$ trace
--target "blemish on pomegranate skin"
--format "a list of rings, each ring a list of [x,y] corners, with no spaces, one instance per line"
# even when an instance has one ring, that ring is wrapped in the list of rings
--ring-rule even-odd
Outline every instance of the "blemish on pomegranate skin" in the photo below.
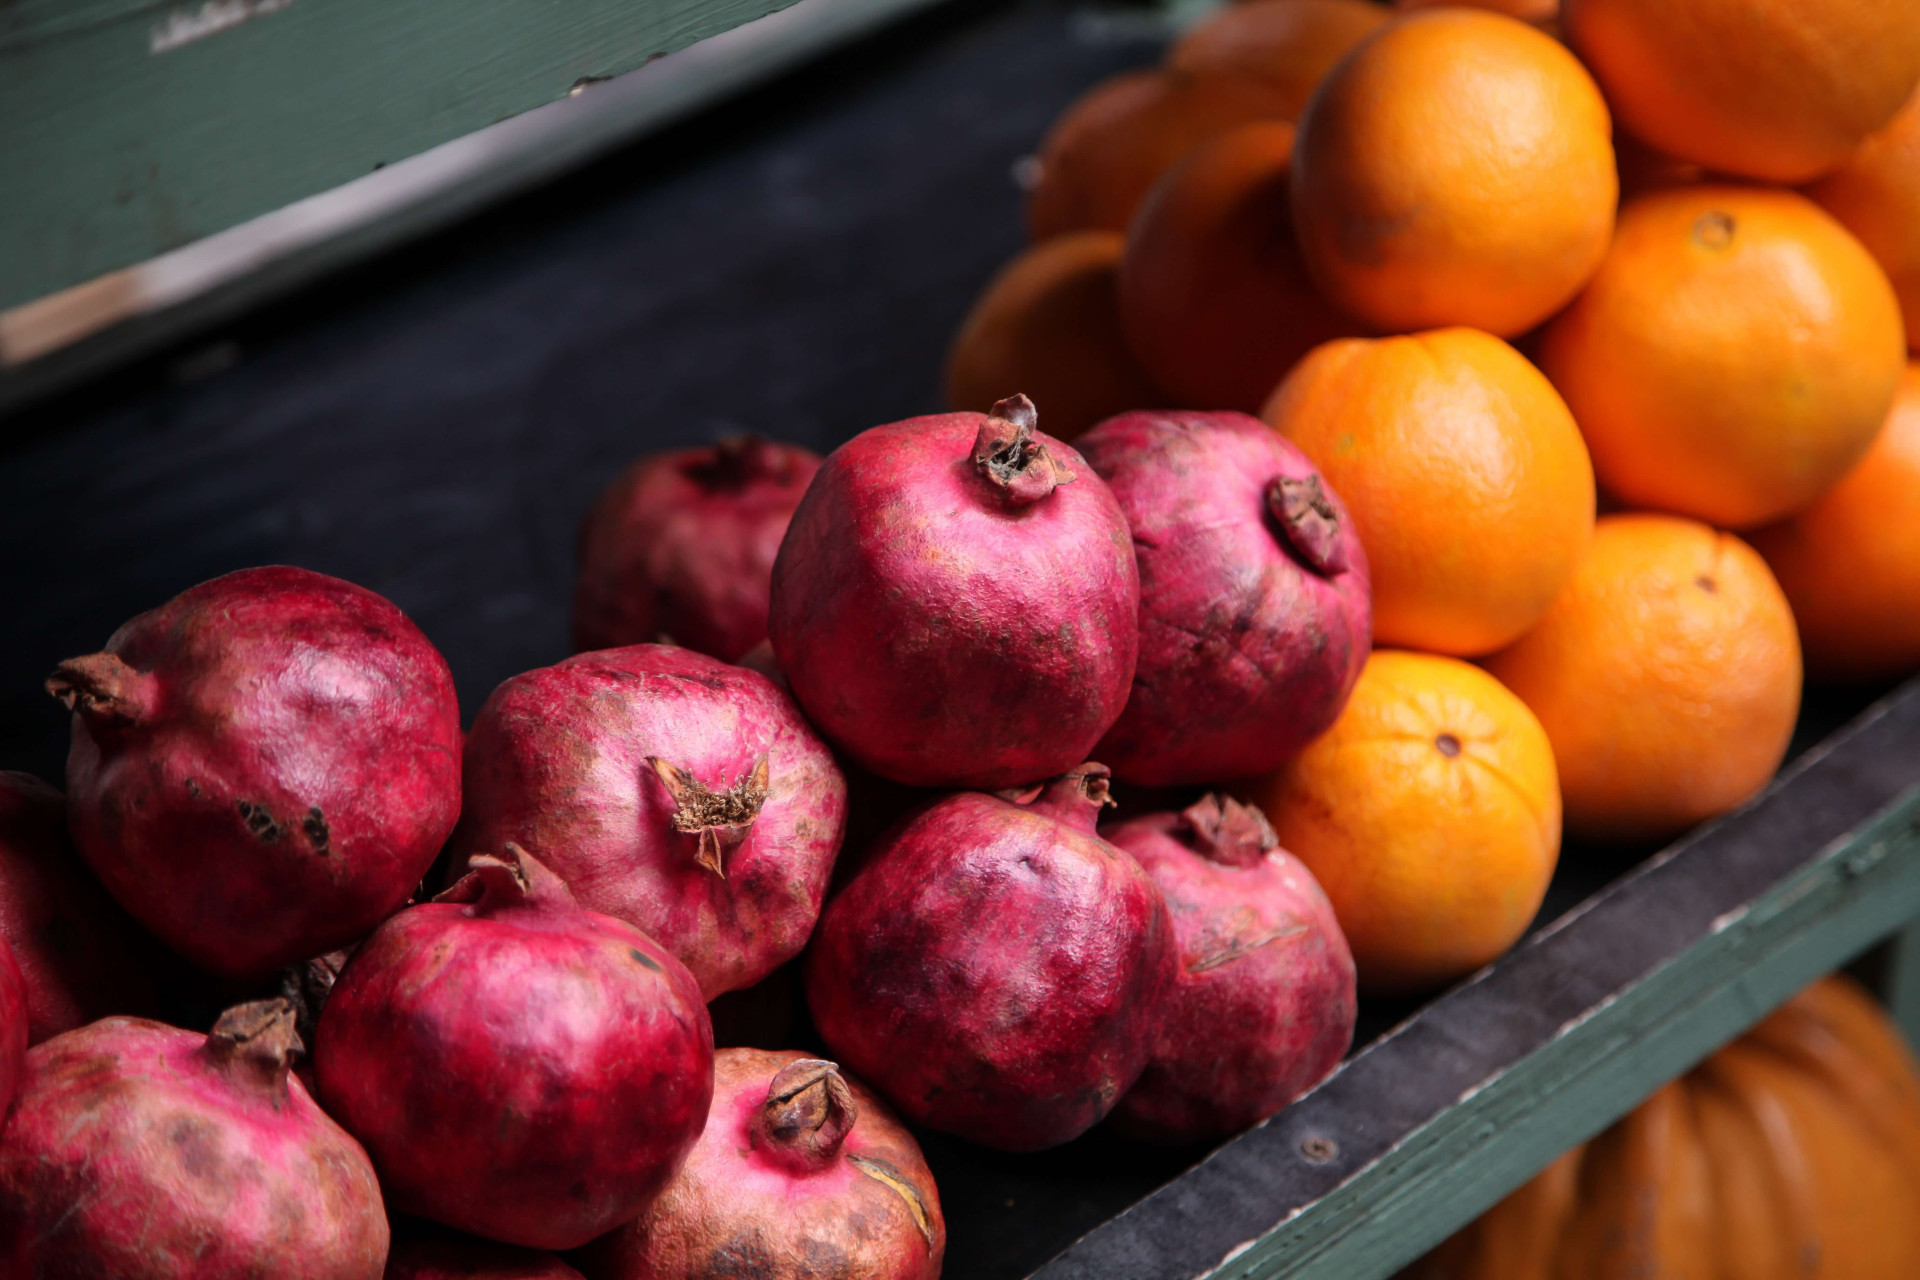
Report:
[[[643,952],[636,948],[630,948],[629,953],[632,958],[646,968],[655,972],[661,972],[662,968],[657,962]]]
[[[1434,740],[1436,747],[1442,755],[1451,758],[1457,757],[1461,751],[1461,743],[1459,738],[1451,733],[1440,733]]]
[[[284,835],[285,828],[274,819],[265,807],[245,800],[239,800],[237,808],[248,830],[263,843],[274,844]]]

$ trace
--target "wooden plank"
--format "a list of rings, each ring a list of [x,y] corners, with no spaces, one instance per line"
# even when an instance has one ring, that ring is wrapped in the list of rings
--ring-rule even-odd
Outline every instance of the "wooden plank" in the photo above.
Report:
[[[1904,930],[1890,942],[1884,996],[1892,1015],[1903,1031],[1910,1045],[1920,1052],[1920,923],[1915,923]]]
[[[1789,771],[1756,805],[1695,835],[1560,921],[1360,1054],[1318,1090],[1094,1232],[1037,1272],[1035,1280],[1272,1280],[1382,1280],[1511,1191],[1568,1146],[1590,1136],[1803,986],[1920,914],[1920,680]]]
[[[0,11],[0,308],[10,307],[156,256],[567,94],[575,87],[632,70],[648,60],[786,6],[788,0],[164,0],[15,0]]]

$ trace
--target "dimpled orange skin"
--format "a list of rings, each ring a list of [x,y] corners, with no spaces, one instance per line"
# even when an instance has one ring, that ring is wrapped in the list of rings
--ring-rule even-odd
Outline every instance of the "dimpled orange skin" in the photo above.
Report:
[[[1887,273],[1898,295],[1910,347],[1920,342],[1920,93],[1916,93],[1887,126],[1871,136],[1835,170],[1808,188],[1806,193],[1852,232]]]
[[[1866,457],[1833,488],[1797,516],[1754,532],[1752,543],[1768,562],[1792,606],[1809,671],[1822,676],[1863,679],[1890,676],[1920,668],[1920,364],[1909,364],[1891,415]]]
[[[1694,521],[1659,514],[1605,516],[1573,582],[1538,628],[1484,665],[1533,709],[1554,745],[1570,833],[1610,839],[1660,838],[1732,809],[1759,793],[1783,759],[1798,713],[1802,682],[1800,649],[1787,600],[1761,557],[1742,540]]]
[[[1090,231],[1065,234],[1034,246],[1002,267],[976,301],[949,352],[946,379],[949,408],[985,412],[1013,393],[1026,394],[1046,416],[1049,434],[1069,441],[1099,421],[1125,411],[1158,406],[1165,401],[1134,358],[1120,329],[1117,278],[1125,239],[1117,232]]]
[[[1608,260],[1580,298],[1546,327],[1538,347],[1540,365],[1565,398],[1587,439],[1600,484],[1628,505],[1672,511],[1731,528],[1751,527],[1804,508],[1860,459],[1884,420],[1905,364],[1905,340],[1896,299],[1883,271],[1845,229],[1804,197],[1791,192],[1724,185],[1698,185],[1648,193],[1626,203]]]
[[[1230,73],[1199,75],[1167,67],[1121,73],[1095,86],[1074,102],[1055,122],[1041,144],[1039,178],[1027,198],[1029,238],[1039,242],[1071,231],[1096,229],[1124,232],[1135,210],[1157,179],[1198,145],[1243,124],[1259,120],[1288,118],[1287,100],[1262,78]]]
[[[1603,86],[1622,126],[1664,152],[1725,172],[1777,182],[1803,182],[1838,164],[1866,135],[1886,124],[1920,81],[1920,17],[1910,0],[1565,0],[1561,19],[1570,42]]]
[[[1237,72],[1263,79],[1270,84],[1287,121],[1297,119],[1311,95],[1332,67],[1363,39],[1388,23],[1390,12],[1366,0],[1265,0],[1222,9],[1187,33],[1171,49],[1166,65],[1200,75]]]
[[[1530,330],[1569,301],[1601,263],[1611,234],[1618,189],[1608,109],[1592,79],[1568,50],[1540,31],[1513,18],[1477,10],[1447,9],[1409,13],[1363,44],[1328,76],[1301,118],[1294,159],[1293,203],[1300,244],[1315,279],[1330,300],[1385,333],[1463,323],[1508,337]]]
[[[1457,659],[1398,651],[1375,651],[1338,723],[1279,772],[1249,789],[1250,797],[1268,813],[1282,845],[1305,863],[1328,894],[1356,960],[1362,992],[1384,994],[1428,990],[1471,972],[1509,950],[1536,915],[1558,858],[1562,815],[1554,758],[1545,733],[1524,704],[1485,671]]]
[[[1397,338],[1334,340],[1309,353],[1278,387],[1261,415],[1311,457],[1351,512],[1372,567],[1376,642],[1464,656],[1482,655],[1510,643],[1542,617],[1571,576],[1590,539],[1595,509],[1594,474],[1574,419],[1548,381],[1508,344],[1477,330],[1454,328]]]

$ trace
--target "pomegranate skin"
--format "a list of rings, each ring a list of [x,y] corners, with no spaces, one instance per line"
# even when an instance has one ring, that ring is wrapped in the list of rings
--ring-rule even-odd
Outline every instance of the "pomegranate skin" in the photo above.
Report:
[[[29,1013],[28,990],[11,948],[4,940],[0,940],[0,1123],[4,1119],[18,1092],[29,1042]]]
[[[781,669],[809,718],[855,762],[892,780],[916,786],[1000,788],[1061,774],[1083,760],[1121,711],[1133,672],[1137,639],[1138,575],[1125,517],[1104,483],[1069,445],[1035,431],[1034,407],[1022,396],[1001,402],[991,415],[956,413],[911,419],[866,430],[829,456],[794,516],[774,568],[770,636]]]
[[[715,1055],[715,1101],[707,1127],[686,1166],[642,1217],[591,1246],[580,1263],[592,1280],[709,1280],[714,1277],[751,1276],[758,1280],[816,1280],[821,1277],[857,1277],[861,1280],[938,1280],[947,1236],[935,1184],[914,1139],[873,1094],[829,1064],[802,1053],[736,1048]]]
[[[391,917],[353,954],[327,999],[316,1035],[315,1072],[326,1109],[365,1144],[394,1207],[485,1238],[539,1249],[573,1249],[637,1215],[679,1167],[705,1122],[712,1086],[712,1029],[690,973],[644,933],[621,921],[580,909],[558,877],[511,844],[500,857],[476,856],[466,877],[437,899]]]
[[[1152,1048],[1163,994],[1174,978],[1173,936],[1161,894],[1135,861],[1094,834],[1095,816],[1106,799],[1106,769],[1088,765],[1014,801],[982,793],[955,793],[917,813],[883,837],[865,865],[829,903],[805,962],[805,987],[818,1031],[838,1056],[916,1122],[1004,1150],[1035,1150],[1068,1141],[1099,1121],[1136,1080]]]
[[[580,1273],[553,1254],[438,1232],[430,1236],[395,1241],[386,1268],[384,1280],[582,1280]]]
[[[581,655],[503,682],[477,714],[466,748],[466,809],[452,846],[461,854],[497,849],[510,841],[538,852],[584,907],[625,920],[661,943],[694,973],[705,999],[754,984],[801,951],[818,917],[847,821],[846,784],[831,754],[785,692],[761,674],[673,646],[639,645]]]
[[[81,862],[68,837],[66,799],[56,790],[30,774],[0,771],[0,934],[10,946],[24,981],[29,1041],[32,1045],[111,1013],[150,1014],[157,1005],[152,972],[155,949],[130,917],[106,894]]]
[[[444,659],[397,607],[364,588],[296,567],[241,570],[196,586],[120,627],[103,652],[62,663],[47,684],[74,712],[67,775],[70,826],[76,846],[111,894],[159,939],[201,968],[228,977],[253,978],[357,940],[406,901],[453,828],[460,806],[460,726],[453,681]]]
[[[1107,480],[1131,524],[1141,580],[1139,657],[1127,706],[1094,753],[1124,781],[1153,786],[1204,784],[1268,773],[1330,727],[1344,705],[1370,651],[1371,612],[1368,561],[1344,508],[1305,455],[1257,419],[1234,412],[1147,411],[1123,414],[1100,424],[1077,442],[1092,468]]]
[[[20,1096],[0,1150],[0,1274],[22,1277],[110,1277],[126,1280],[379,1280],[388,1254],[389,1232],[374,1171],[361,1147],[317,1106],[287,1067],[299,1047],[289,1006],[278,1000],[239,1006],[225,1014],[207,1037],[141,1019],[114,1016],[53,1038],[30,1051]]]
[[[1105,829],[1105,838],[1134,857],[1165,894],[1179,953],[1178,976],[1167,996],[1157,1041],[1143,1074],[1113,1113],[1116,1128],[1155,1142],[1182,1143],[1227,1136],[1271,1116],[1334,1070],[1351,1044],[1357,1010],[1355,964],[1328,900],[1304,864],[1278,847],[1271,828],[1256,808],[1209,795],[1181,814],[1159,812]]]
[[[669,640],[674,643],[733,663],[766,638],[770,579],[775,556],[790,519],[820,463],[818,455],[799,447],[744,436],[712,446],[657,453],[639,460],[607,487],[581,526],[573,625],[576,652]]]

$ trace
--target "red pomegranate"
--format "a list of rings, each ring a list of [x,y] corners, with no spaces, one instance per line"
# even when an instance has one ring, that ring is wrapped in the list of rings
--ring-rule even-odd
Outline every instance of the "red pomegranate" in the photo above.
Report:
[[[1137,635],[1138,575],[1126,521],[1108,488],[1071,447],[1037,432],[1033,404],[1020,395],[998,403],[991,416],[957,413],[912,419],[867,430],[830,455],[795,514],[774,569],[770,634],[779,663],[807,716],[856,762],[895,781],[922,786],[1005,788],[1060,774],[1082,760],[1119,714],[1132,676]]]
[[[775,556],[794,510],[821,462],[807,449],[748,436],[710,446],[659,453],[640,459],[605,490],[581,526],[573,627],[575,650],[602,649],[664,640],[732,662],[766,638],[770,578]]]
[[[805,965],[806,990],[819,1033],[853,1070],[879,1088],[912,1120],[995,1147],[1029,1151],[1068,1141],[1101,1119],[1136,1080],[1153,1046],[1159,1009],[1174,968],[1173,937],[1160,893],[1136,862],[1094,834],[1098,812],[1107,801],[1107,770],[1093,763],[1013,799],[972,792],[955,793],[919,812],[883,838],[868,861],[828,905]]]
[[[1333,724],[1370,650],[1370,592],[1366,556],[1343,507],[1306,456],[1259,420],[1234,412],[1129,412],[1101,423],[1077,442],[1091,467],[1108,482],[1131,524],[1141,579],[1139,652],[1129,702],[1095,752],[1122,780],[1156,786],[1208,783],[1268,773]]]
[[[0,940],[0,1124],[16,1096],[29,1043],[29,992],[12,950],[4,940]]]
[[[395,1240],[386,1268],[385,1280],[582,1280],[580,1273],[553,1254],[448,1233],[434,1232]]]
[[[165,943],[205,970],[231,977],[255,977],[356,940],[406,901],[452,829],[460,808],[460,726],[453,682],[443,657],[394,605],[368,590],[296,567],[242,570],[201,584],[120,627],[103,652],[63,662],[46,685],[74,711],[67,777],[73,840],[109,891]]]
[[[0,1149],[0,1274],[12,1277],[110,1277],[122,1280],[381,1280],[390,1234],[373,1168],[359,1145],[318,1107],[288,1069],[300,1046],[286,1002],[272,999],[228,1010],[207,1037],[142,1019],[112,1017],[55,1037],[30,1051],[20,1095]]]
[[[466,810],[453,844],[459,854],[495,849],[510,841],[535,851],[564,880],[583,907],[626,920],[660,942],[693,972],[706,999],[756,983],[803,948],[819,913],[846,822],[846,785],[830,753],[785,693],[760,674],[673,646],[638,645],[581,655],[503,682],[478,712],[466,745]]]
[[[712,1088],[712,1032],[695,983],[683,966],[645,934],[621,921],[580,909],[557,876],[514,845],[499,857],[475,856],[468,875],[438,899],[395,915],[362,944],[341,973],[321,1013],[315,1053],[316,1075],[327,1110],[366,1145],[394,1207],[488,1239],[543,1249],[572,1249],[636,1216],[679,1166],[704,1125]]]
[[[938,1280],[947,1237],[933,1178],[912,1136],[869,1091],[843,1076],[834,1064],[798,1053],[738,1048],[716,1054],[714,1105],[706,1130],[683,1170],[641,1218],[593,1245],[580,1263],[594,1280],[705,1280],[735,1276],[766,1280],[821,1280],[826,1276],[865,1280]]]
[[[9,943],[25,984],[29,1042],[33,1044],[111,1013],[152,1013],[157,1003],[151,968],[155,949],[131,918],[103,891],[74,851],[68,835],[66,801],[59,792],[28,773],[0,772],[0,935]]]
[[[1273,831],[1258,809],[1210,794],[1183,812],[1147,815],[1103,831],[1108,840],[1134,857],[1164,893],[1179,953],[1178,973],[1162,1014],[1158,1037],[1145,1070],[1114,1112],[1116,1125],[1139,1136],[1172,1144],[1221,1137],[1264,1120],[1336,1068],[1351,1042],[1357,1008],[1355,965],[1327,897],[1302,863],[1278,847]]]

